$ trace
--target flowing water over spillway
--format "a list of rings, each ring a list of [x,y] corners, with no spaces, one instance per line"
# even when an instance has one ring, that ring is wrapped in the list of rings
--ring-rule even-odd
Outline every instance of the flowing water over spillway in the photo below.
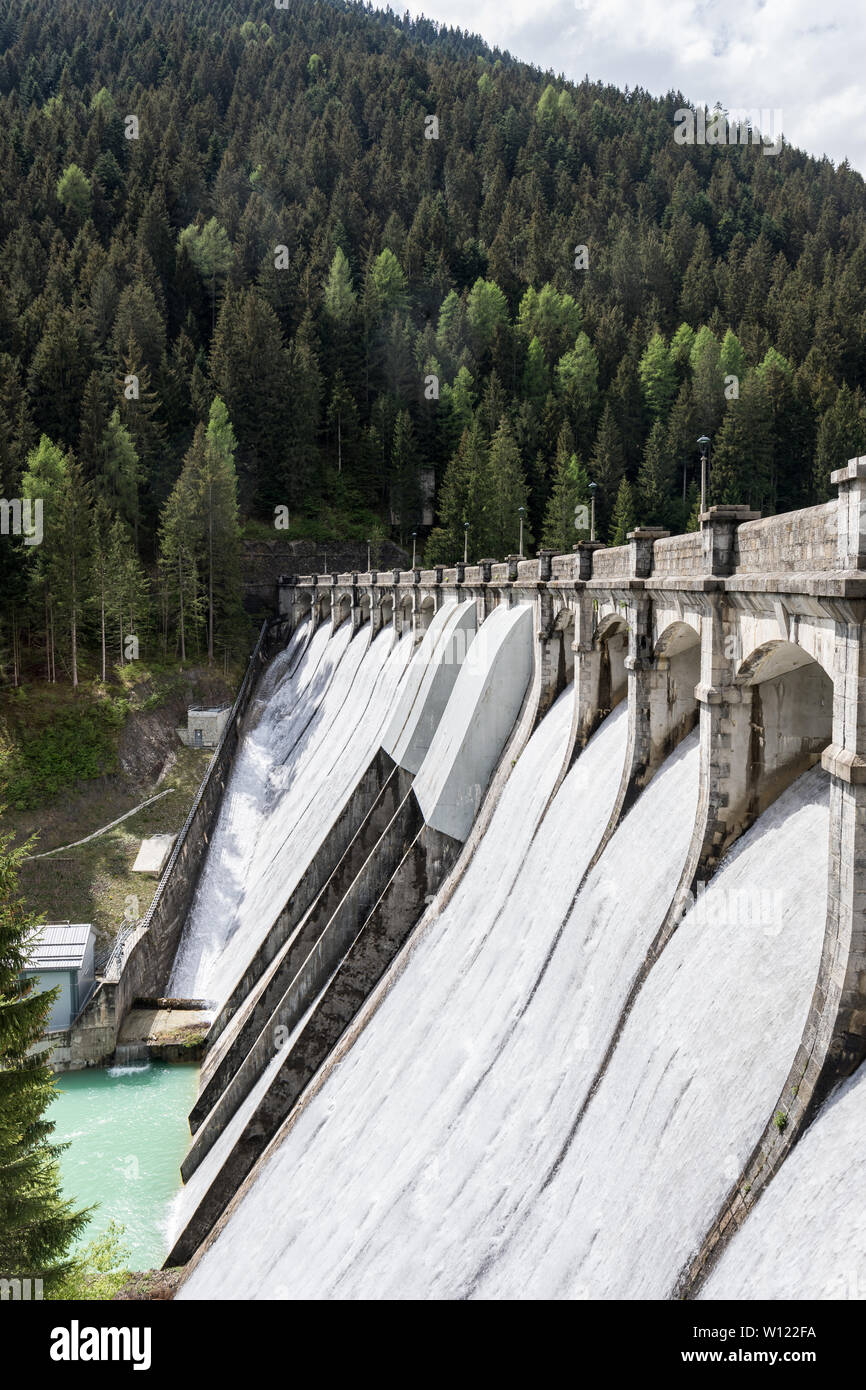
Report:
[[[862,1197],[866,1180],[866,1147],[862,1141],[866,1122],[866,1068],[862,1067],[828,1099],[728,1246],[700,1294],[702,1299],[866,1300],[866,1206]]]
[[[647,972],[646,964],[690,857],[699,801],[700,747],[696,729],[671,754],[596,855],[617,799],[629,737],[626,704],[610,713],[552,795],[567,746],[575,695],[570,687],[543,719],[510,772],[493,814],[450,898],[427,912],[384,983],[283,1126],[177,1295],[182,1298],[670,1298],[773,1111],[799,1043],[820,959],[826,907],[830,785],[820,767],[800,776],[736,844]],[[270,926],[380,742],[407,666],[410,642],[374,642],[368,651],[339,633],[331,642],[302,638],[269,668],[260,719],[243,746],[185,944],[186,991],[223,999]],[[826,1109],[735,1240],[707,1287],[707,1296],[785,1296],[808,1282],[805,1268],[789,1280],[760,1241],[781,1247],[792,1204],[839,1170],[840,1116],[862,1106],[866,1083],[851,1084]],[[277,1050],[199,1164],[175,1205],[174,1231],[183,1230],[234,1149],[257,1127],[285,1063]],[[848,1208],[840,1198],[835,1251],[811,1273],[817,1289],[838,1267]],[[297,1039],[320,1002],[314,999],[293,1032]]]
[[[697,796],[697,745],[694,736],[669,760],[609,845],[611,869],[595,868],[575,903],[573,898],[613,806],[625,748],[627,714],[620,708],[602,726],[565,780],[531,845],[532,830],[555,774],[549,751],[562,742],[568,718],[564,700],[545,719],[518,763],[455,898],[414,944],[404,969],[357,1041],[298,1117],[184,1290],[185,1297],[229,1296],[221,1271],[229,1265],[240,1296],[339,1296],[454,1297],[471,1291],[555,1159],[600,1060],[629,981],[668,904],[664,877],[675,877],[688,844]],[[627,924],[643,911],[647,941],[632,942]],[[648,837],[658,852],[647,864],[638,850]],[[665,822],[661,806],[677,807]]]
[[[351,628],[345,623],[329,641],[329,626],[320,627],[301,653],[302,636],[271,664],[259,692],[261,713],[241,742],[169,986],[173,995],[223,1001],[299,880],[321,840],[376,749],[410,653],[411,636],[394,645],[393,631],[385,630],[368,646],[365,632],[350,642]]]
[[[503,1263],[481,1287],[484,1295],[516,1294],[519,1284],[528,1297],[663,1298],[671,1295],[682,1266],[696,1249],[771,1114],[801,1037],[821,952],[827,879],[828,788],[826,775],[817,768],[797,780],[740,841],[685,919],[650,973],[627,1022],[608,1071],[561,1166]]]

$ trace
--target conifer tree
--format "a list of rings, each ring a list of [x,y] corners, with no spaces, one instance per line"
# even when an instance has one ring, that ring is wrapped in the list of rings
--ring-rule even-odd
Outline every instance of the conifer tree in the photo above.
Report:
[[[401,410],[395,420],[391,453],[390,476],[390,508],[393,521],[398,526],[402,543],[408,531],[419,519],[421,504],[417,451],[414,429],[408,411]]]
[[[427,562],[431,564],[443,563],[452,564],[462,559],[464,551],[464,524],[469,523],[468,540],[470,553],[481,555],[480,543],[485,539],[482,527],[481,509],[484,484],[487,471],[487,447],[482,428],[477,420],[473,420],[462,435],[458,449],[448,464],[439,499],[439,525],[431,532],[426,553]]]
[[[213,664],[215,629],[218,617],[227,642],[233,635],[239,615],[240,565],[240,531],[238,519],[237,480],[235,465],[236,438],[223,401],[217,396],[212,403],[205,440],[203,471],[197,483],[202,506],[204,569],[207,578],[208,662]]]
[[[623,477],[618,490],[610,525],[610,546],[621,546],[626,544],[629,531],[633,530],[636,524],[636,509],[633,489],[627,479]]]
[[[597,501],[597,522],[599,533],[603,533],[607,520],[611,516],[625,468],[625,461],[621,435],[612,411],[611,405],[607,402],[603,412],[589,469],[591,481],[595,481],[598,487]]]
[[[569,456],[560,456],[557,461],[553,487],[545,513],[542,541],[543,546],[560,554],[570,552],[575,543],[589,536],[588,528],[578,526],[577,509],[582,506],[589,510],[590,501],[589,478],[576,453]]]
[[[121,517],[132,531],[137,549],[139,517],[139,487],[142,477],[138,455],[130,433],[121,422],[119,408],[115,407],[107,424],[103,443],[101,473],[95,481],[101,497],[105,500],[111,510]]]
[[[670,523],[672,507],[673,479],[673,468],[669,449],[667,432],[661,420],[657,419],[652,427],[638,475],[637,486],[641,525],[666,527]]]
[[[106,591],[106,613],[114,629],[117,644],[118,664],[122,666],[138,657],[141,638],[145,635],[149,613],[149,586],[146,575],[138,558],[131,533],[121,518],[116,516],[111,526],[108,541],[108,579]]]
[[[519,540],[519,508],[524,508],[524,547],[530,546],[533,540],[526,515],[528,492],[518,449],[509,422],[503,418],[491,441],[488,453],[482,496],[482,532],[484,552],[491,557],[502,558],[507,554],[517,553]]]
[[[62,450],[43,434],[38,445],[28,456],[22,487],[24,497],[31,502],[33,523],[41,514],[42,541],[27,549],[31,592],[44,617],[46,677],[50,683],[56,682],[56,628],[58,568],[54,562],[60,514],[60,500],[65,481],[66,463]]]
[[[663,334],[657,331],[653,335],[639,363],[639,375],[648,411],[654,420],[666,419],[677,390],[677,375],[676,362],[669,349]]]
[[[188,473],[185,468],[168,498],[161,516],[159,562],[160,581],[165,601],[168,620],[175,628],[177,636],[177,649],[182,663],[186,663],[188,639],[193,637],[201,618],[201,596],[195,544],[196,520],[196,504]]]
[[[814,467],[814,484],[820,500],[828,500],[831,495],[830,472],[843,466],[850,458],[859,457],[866,451],[866,401],[860,388],[853,391],[844,382],[836,395],[834,402],[822,415],[818,427]]]
[[[97,612],[100,643],[100,680],[105,683],[107,676],[107,639],[108,597],[111,586],[111,576],[110,533],[113,520],[112,513],[102,498],[96,500],[93,510],[89,561],[90,583],[90,605]]]
[[[48,1108],[55,1094],[55,1082],[45,1053],[28,1057],[29,1050],[44,1032],[56,991],[36,993],[32,983],[23,983],[21,973],[38,919],[28,912],[18,893],[18,873],[34,842],[30,841],[13,849],[11,835],[0,836],[0,1274],[4,1278],[42,1278],[48,1291],[57,1284],[68,1267],[66,1251],[90,1218],[90,1211],[77,1209],[62,1197],[58,1158],[62,1148],[50,1141],[54,1128]]]

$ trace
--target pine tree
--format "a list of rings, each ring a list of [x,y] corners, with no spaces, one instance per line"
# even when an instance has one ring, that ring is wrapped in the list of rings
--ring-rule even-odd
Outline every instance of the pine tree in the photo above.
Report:
[[[223,637],[228,641],[233,635],[239,618],[240,564],[240,529],[238,520],[237,479],[235,464],[236,439],[224,402],[216,396],[211,407],[207,430],[203,472],[197,483],[202,506],[204,568],[207,578],[208,632],[208,661],[213,664],[215,627],[219,618]]]
[[[724,379],[720,364],[720,349],[717,339],[709,327],[703,326],[695,338],[690,357],[692,369],[692,391],[697,421],[701,432],[713,437],[719,425],[725,406]]]
[[[562,356],[557,363],[555,371],[556,385],[576,437],[582,441],[589,441],[596,412],[598,393],[598,359],[586,333],[580,332],[577,337],[573,348]]]
[[[501,558],[510,553],[517,553],[520,527],[520,508],[524,509],[524,546],[531,546],[532,540],[525,514],[528,501],[528,492],[518,449],[509,422],[503,418],[491,441],[486,465],[482,496],[482,535],[485,554],[492,557]]]
[[[827,500],[831,496],[830,473],[846,464],[849,459],[861,456],[866,450],[866,401],[860,388],[853,391],[843,382],[832,405],[821,416],[818,428],[814,468],[814,485],[820,500]]]
[[[68,645],[70,671],[73,688],[79,685],[79,634],[87,587],[87,563],[90,540],[91,508],[90,490],[85,482],[81,468],[71,452],[63,461],[63,469],[53,504],[56,508],[56,519],[52,525],[51,548],[48,558],[53,574],[52,584],[59,618],[63,625]]]
[[[628,533],[636,527],[636,508],[633,490],[627,479],[623,478],[618,490],[610,525],[610,546],[621,546],[626,544]]]
[[[100,641],[100,680],[105,683],[107,676],[107,638],[108,596],[111,584],[110,532],[113,520],[112,513],[102,498],[98,499],[93,510],[89,564],[90,580],[90,604],[97,612]]]
[[[56,682],[56,639],[57,583],[61,573],[54,561],[58,543],[61,511],[61,499],[66,477],[66,461],[62,450],[43,434],[38,445],[28,456],[22,487],[24,497],[30,500],[34,519],[41,511],[43,536],[41,542],[27,549],[31,591],[44,616],[44,627],[47,681]]]
[[[115,407],[106,427],[102,450],[101,476],[97,476],[95,482],[100,494],[113,512],[120,516],[132,530],[137,549],[138,541],[139,509],[139,485],[142,480],[142,473],[137,452],[130,433],[121,422],[119,408]]]
[[[487,448],[483,431],[476,419],[464,432],[457,450],[447,467],[439,499],[439,525],[431,533],[425,555],[428,564],[446,563],[451,565],[464,557],[464,526],[468,522],[468,543],[471,553],[481,555],[484,536],[481,512],[484,484],[487,473]]]
[[[668,348],[664,335],[657,331],[653,335],[640,361],[638,371],[647,408],[654,420],[666,420],[677,389],[677,374],[676,361]]]
[[[637,486],[641,524],[665,527],[670,525],[674,484],[672,460],[669,450],[667,433],[661,420],[657,418],[650,433],[638,475]]]
[[[604,408],[593,452],[589,471],[591,480],[596,482],[599,490],[596,501],[598,532],[603,533],[608,519],[611,515],[625,470],[625,462],[621,435],[609,402]]]
[[[29,1049],[43,1034],[57,990],[37,994],[32,983],[23,984],[21,973],[27,957],[27,947],[39,920],[28,913],[18,894],[18,873],[34,842],[12,848],[12,835],[0,836],[0,1269],[4,1278],[42,1278],[48,1290],[57,1285],[68,1266],[65,1253],[89,1220],[90,1210],[78,1210],[62,1197],[58,1158],[62,1148],[50,1142],[55,1125],[45,1116],[56,1091],[45,1053],[28,1057]]]
[[[569,456],[561,456],[557,461],[553,489],[545,512],[542,545],[560,554],[569,552],[577,541],[589,537],[588,527],[578,527],[579,516],[578,507],[585,507],[588,517],[590,502],[589,478],[577,455],[573,453]]]
[[[175,485],[163,509],[160,526],[159,572],[168,621],[176,627],[178,652],[182,663],[187,661],[187,642],[195,632],[201,617],[201,600],[195,544],[196,506],[186,469]],[[199,426],[198,436],[200,441],[203,431]]]
[[[106,615],[116,634],[118,665],[123,666],[140,654],[140,641],[146,630],[149,614],[149,583],[138,558],[130,531],[121,518],[115,517],[108,536],[107,581],[105,596]]]
[[[747,504],[758,510],[763,510],[770,492],[773,460],[772,407],[763,382],[754,372],[746,380],[738,400],[731,402],[714,445],[710,461],[710,497],[714,503]]]
[[[390,466],[390,506],[392,522],[398,526],[402,543],[408,530],[417,522],[420,516],[421,502],[419,482],[419,463],[413,426],[408,411],[404,410],[398,413],[394,427]]]

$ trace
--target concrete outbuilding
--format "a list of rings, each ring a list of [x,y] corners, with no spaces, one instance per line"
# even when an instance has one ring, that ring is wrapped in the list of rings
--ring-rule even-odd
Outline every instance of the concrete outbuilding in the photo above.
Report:
[[[218,744],[229,718],[231,710],[229,705],[208,709],[189,708],[187,712],[187,730],[178,730],[179,738],[189,748],[215,748]]]

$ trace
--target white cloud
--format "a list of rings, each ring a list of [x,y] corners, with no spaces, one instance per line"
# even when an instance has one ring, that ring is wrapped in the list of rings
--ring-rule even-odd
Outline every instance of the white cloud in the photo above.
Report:
[[[825,154],[838,163],[845,159],[866,174],[866,129],[859,118],[862,95],[857,78],[866,68],[866,28],[850,0],[825,0],[818,9],[811,0],[627,0],[422,0],[391,1],[394,7],[479,33],[489,43],[510,51],[516,57],[577,80],[585,76],[621,87],[641,86],[655,95],[679,89],[689,101],[721,102],[729,108],[781,109],[785,139],[813,154]]]

